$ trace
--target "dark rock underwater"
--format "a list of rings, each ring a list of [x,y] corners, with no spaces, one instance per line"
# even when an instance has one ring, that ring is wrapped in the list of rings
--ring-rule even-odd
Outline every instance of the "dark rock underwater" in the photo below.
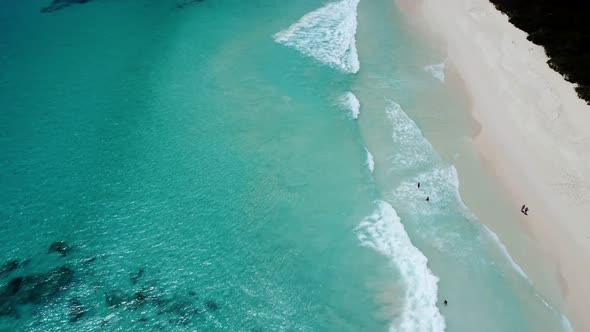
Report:
[[[101,286],[98,290],[105,288],[102,302],[89,302],[88,298],[83,298],[77,295],[91,280],[86,281],[88,265],[97,261],[97,256],[66,261],[73,246],[63,241],[55,241],[45,255],[58,254],[56,261],[65,263],[45,272],[27,273],[21,267],[32,261],[43,260],[43,257],[35,257],[25,260],[11,259],[0,266],[0,320],[24,320],[49,303],[56,303],[66,309],[64,320],[72,324],[85,320],[97,321],[97,328],[105,328],[114,324],[113,317],[123,314],[138,324],[150,324],[157,321],[157,328],[166,330],[176,326],[191,326],[207,319],[203,314],[208,312],[212,314],[221,309],[219,303],[211,299],[200,300],[196,291],[190,290],[185,293],[173,291],[158,283],[157,279],[149,279],[147,267],[141,267],[127,274],[127,281],[122,274],[122,282],[131,286],[125,290],[114,288],[108,289],[108,285]],[[103,307],[109,315],[104,316],[104,311],[98,314],[94,308]]]
[[[54,0],[47,6],[42,8],[40,12],[47,13],[48,13],[60,10],[75,4],[82,4],[90,2],[92,0]]]
[[[53,0],[50,4],[40,10],[43,13],[49,13],[58,11],[74,5],[81,4],[85,4],[90,2],[93,0]],[[183,9],[192,5],[199,3],[204,2],[204,0],[182,0],[176,3],[176,8]]]

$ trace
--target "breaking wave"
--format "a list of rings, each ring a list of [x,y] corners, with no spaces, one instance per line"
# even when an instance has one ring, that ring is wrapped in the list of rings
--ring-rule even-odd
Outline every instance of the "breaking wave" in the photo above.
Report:
[[[342,96],[340,100],[341,100],[341,104],[348,110],[349,110],[352,118],[357,120],[360,114],[360,103],[357,97],[351,92],[348,92]]]
[[[370,171],[372,174],[374,171],[375,164],[374,162],[374,158],[373,156],[365,146],[365,150],[367,154],[367,158],[366,165],[367,167]]]
[[[440,159],[429,142],[423,137],[422,133],[416,123],[411,119],[407,115],[399,104],[391,100],[386,110],[387,116],[391,122],[393,127],[393,132],[392,137],[397,150],[392,160],[397,169],[412,169],[428,167],[437,163]]]
[[[357,27],[357,7],[360,0],[343,0],[327,4],[323,7],[304,15],[301,19],[286,29],[275,34],[274,38],[276,42],[295,49],[308,56],[339,70],[350,73],[355,73],[359,71],[360,65],[358,57],[355,38]]]
[[[356,229],[358,238],[363,246],[371,248],[390,259],[398,269],[405,286],[405,292],[402,310],[399,317],[391,327],[389,331],[410,332],[436,332],[445,330],[445,321],[437,306],[438,279],[427,266],[428,260],[412,243],[401,222],[396,212],[391,205],[383,201],[377,201],[376,210],[369,216],[365,217]]]

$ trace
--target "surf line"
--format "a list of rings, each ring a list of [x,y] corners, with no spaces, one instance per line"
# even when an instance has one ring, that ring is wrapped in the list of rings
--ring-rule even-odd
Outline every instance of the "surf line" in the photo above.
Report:
[[[346,73],[358,73],[360,66],[356,45],[357,19],[357,8],[360,0],[343,0],[330,3],[318,9],[306,14],[288,28],[277,33],[273,37],[276,42],[295,49],[307,56],[311,57],[331,67]]]
[[[391,331],[424,332],[441,332],[445,330],[446,323],[437,306],[438,296],[438,279],[428,267],[428,260],[420,250],[413,245],[395,209],[388,202],[377,200],[374,212],[362,220],[355,230],[361,245],[372,249],[388,258],[397,267],[404,284],[404,298],[399,318],[391,326]]]

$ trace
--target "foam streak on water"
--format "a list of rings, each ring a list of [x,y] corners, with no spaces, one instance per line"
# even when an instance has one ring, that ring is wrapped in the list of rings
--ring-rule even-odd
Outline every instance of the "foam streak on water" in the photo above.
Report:
[[[397,169],[414,169],[432,165],[439,160],[431,144],[423,137],[421,132],[417,125],[413,120],[409,118],[400,105],[391,100],[386,113],[393,126],[393,132],[392,137],[394,142],[397,146],[397,151],[393,158],[393,162]]]
[[[409,210],[414,211],[416,215],[441,215],[449,213],[459,213],[470,219],[473,218],[471,213],[463,203],[459,193],[457,174],[454,166],[444,165],[439,165],[427,171],[421,173],[401,183],[394,191],[392,196],[395,200],[403,203]],[[424,201],[426,194],[430,197],[429,208],[424,210]],[[419,181],[422,185],[422,190],[417,190],[416,186]]]
[[[341,99],[341,104],[348,110],[349,110],[351,115],[353,119],[358,119],[358,118],[360,114],[360,102],[356,96],[352,92],[348,92],[342,96]]]
[[[367,148],[365,146],[365,150],[367,154],[367,158],[366,165],[372,174],[374,171],[375,164],[374,162],[374,158],[373,156]]]
[[[337,2],[333,2],[305,15],[298,21],[285,30],[279,32],[274,35],[275,41],[282,44],[296,49],[306,55],[314,58],[336,69],[350,73],[357,73],[360,67],[357,51],[355,38],[357,27],[357,7],[360,0],[343,0]]]
[[[565,331],[570,332],[574,332],[574,331],[573,327],[572,327],[570,322],[566,316],[562,314],[561,316],[562,324],[565,330]]]
[[[398,268],[406,289],[403,308],[398,321],[391,326],[390,331],[409,332],[428,332],[445,331],[445,322],[436,305],[437,299],[437,287],[438,279],[427,267],[427,259],[411,242],[396,212],[391,205],[383,201],[377,201],[377,208],[372,214],[364,219],[356,229],[358,238],[364,246],[371,248],[388,257]]]
[[[515,271],[530,283],[530,280],[528,276],[520,266],[514,260],[509,253],[506,247],[500,240],[496,233],[494,232],[486,226],[482,225],[483,228],[489,236],[496,244],[500,249],[503,254],[510,263]]]
[[[424,70],[435,78],[442,82],[446,81],[445,80],[445,74],[444,72],[445,66],[444,62],[439,64],[428,65],[424,67]]]

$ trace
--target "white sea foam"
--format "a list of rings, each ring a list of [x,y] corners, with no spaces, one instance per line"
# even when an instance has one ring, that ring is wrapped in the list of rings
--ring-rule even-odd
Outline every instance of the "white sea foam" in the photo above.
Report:
[[[463,203],[459,194],[457,174],[453,166],[441,164],[429,170],[421,173],[404,181],[397,186],[388,198],[397,206],[403,206],[405,211],[411,211],[411,217],[420,220],[420,226],[415,234],[428,242],[439,251],[451,256],[459,257],[463,259],[470,258],[475,248],[464,236],[466,230],[463,223],[449,222],[441,223],[441,219],[446,220],[456,220],[457,214],[462,215],[471,220],[476,220],[472,213]],[[417,188],[417,182],[421,182],[421,189]],[[426,196],[430,198],[429,203],[425,202]]]
[[[546,307],[552,310],[553,310],[553,307],[543,298],[537,293],[535,295],[537,296]]]
[[[374,162],[374,158],[373,156],[366,147],[364,148],[367,154],[367,158],[366,165],[372,174],[374,171],[375,164]]]
[[[399,169],[414,169],[434,165],[440,159],[429,142],[423,137],[422,133],[416,123],[405,113],[400,105],[392,100],[386,110],[386,113],[392,124],[393,130],[392,138],[397,147],[393,160],[394,165]]]
[[[424,67],[424,70],[435,78],[442,82],[446,81],[445,80],[445,75],[444,71],[445,67],[445,63],[444,62],[439,64],[428,65]]]
[[[441,215],[458,213],[468,217],[470,212],[461,201],[458,189],[458,183],[456,170],[454,166],[440,165],[421,173],[399,184],[397,188],[393,191],[392,199],[400,204],[404,204],[408,210],[414,211],[415,215]],[[427,195],[430,199],[428,209],[424,208],[424,202]],[[422,185],[421,190],[417,190],[417,184],[419,181]]]
[[[494,232],[486,226],[482,224],[483,227],[490,237],[496,244],[500,249],[503,254],[510,263],[515,271],[530,283],[530,280],[528,276],[520,266],[516,262],[511,256],[508,251],[506,247],[501,241],[495,232]]]
[[[566,332],[574,332],[574,330],[570,322],[566,316],[562,314],[561,316],[561,320],[562,324],[563,327]]]
[[[437,299],[437,288],[438,278],[429,269],[427,265],[428,260],[412,243],[401,222],[396,212],[391,205],[383,201],[377,201],[377,208],[371,215],[365,218],[356,229],[357,235],[362,245],[373,249],[390,259],[399,270],[406,289],[403,308],[397,321],[391,326],[390,331],[395,332],[430,332],[445,331],[445,322],[436,305]]]
[[[454,165],[451,165],[449,170],[451,178],[450,180],[452,184],[453,191],[457,203],[462,212],[463,215],[472,220],[476,219],[475,215],[469,209],[464,202],[461,196],[459,188],[460,184],[459,180],[458,173]]]
[[[564,314],[560,313],[552,306],[540,295],[537,293],[535,293],[536,297],[540,299],[543,304],[554,313],[560,316],[561,323],[564,331],[567,332],[574,332],[574,330],[569,320]]]
[[[350,111],[351,117],[354,119],[358,119],[358,118],[360,114],[360,102],[356,96],[351,92],[347,92],[347,93],[343,95],[340,99],[342,104],[346,109]]]
[[[291,47],[332,67],[345,72],[354,73],[358,72],[360,66],[357,53],[355,36],[357,28],[357,7],[360,0],[341,0],[326,5],[305,15],[298,21],[285,30],[279,32],[274,35],[275,42]]]
[[[459,180],[456,168],[444,162],[427,139],[423,135],[419,127],[404,111],[398,103],[391,101],[385,111],[392,125],[393,132],[392,137],[396,147],[392,161],[397,170],[417,170],[422,172],[401,183],[395,191],[394,196],[414,204],[423,203],[425,191],[431,199],[431,206],[440,207],[449,212],[459,212],[470,219],[474,217],[462,200],[459,190]],[[425,213],[445,212],[439,209],[429,210],[415,209]],[[417,181],[428,187],[416,190]],[[455,208],[451,211],[449,207]]]

